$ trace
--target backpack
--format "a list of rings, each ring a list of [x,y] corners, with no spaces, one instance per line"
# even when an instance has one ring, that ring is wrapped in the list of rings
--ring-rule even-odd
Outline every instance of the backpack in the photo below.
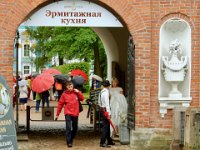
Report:
[[[62,84],[57,82],[55,84],[55,89],[58,90],[62,90]]]

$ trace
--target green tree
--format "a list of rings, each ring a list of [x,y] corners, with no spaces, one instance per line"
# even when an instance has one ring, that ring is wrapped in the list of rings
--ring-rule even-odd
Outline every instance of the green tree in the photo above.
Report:
[[[36,40],[37,41],[35,46],[32,51],[40,55],[39,56],[36,60],[37,60],[38,65],[38,69],[42,67],[51,60],[51,58],[57,55],[59,56],[59,65],[63,65],[63,59],[67,59],[70,60],[75,58],[83,61],[88,62],[94,61],[94,73],[103,77],[106,71],[106,57],[104,48],[102,43],[100,39],[94,31],[90,28],[67,27],[44,27],[30,28],[31,27],[27,28],[31,38]]]
[[[50,39],[51,36],[53,32],[53,28],[49,27],[49,28],[44,27],[34,28],[28,27],[30,28],[27,28],[28,33],[29,31],[30,37],[32,40],[36,40],[36,44],[33,45],[31,49],[34,54],[35,52],[36,56],[36,60],[35,58],[34,62],[36,65],[36,70],[38,71],[39,69],[44,67],[46,63],[50,61],[50,58],[48,56],[48,47],[46,45]]]

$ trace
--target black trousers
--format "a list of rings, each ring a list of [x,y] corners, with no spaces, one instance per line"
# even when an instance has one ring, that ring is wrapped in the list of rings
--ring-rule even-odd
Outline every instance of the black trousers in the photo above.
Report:
[[[78,127],[78,116],[74,117],[76,116],[65,115],[66,125],[66,140],[67,144],[71,144],[73,143],[73,139],[74,139],[77,133]]]
[[[112,143],[112,140],[110,136],[110,124],[108,120],[104,115],[102,109],[100,113],[101,113],[103,123],[102,124],[102,130],[100,144],[102,144],[106,143],[106,139],[107,141],[107,143]]]
[[[32,91],[33,96],[33,100],[37,99],[36,98],[36,92]]]
[[[49,98],[47,96],[43,96],[42,99],[42,108],[44,108],[46,102],[48,109],[49,107]]]

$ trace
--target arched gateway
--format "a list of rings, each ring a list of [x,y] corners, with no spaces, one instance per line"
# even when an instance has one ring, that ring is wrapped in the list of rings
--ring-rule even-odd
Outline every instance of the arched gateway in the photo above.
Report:
[[[133,96],[134,90],[134,52],[132,53],[130,52],[134,50],[134,45],[130,45],[128,49],[128,43],[129,33],[126,26],[121,23],[113,14],[106,9],[94,3],[86,1],[79,1],[70,0],[66,1],[60,1],[48,4],[44,6],[38,8],[31,14],[26,18],[22,25],[29,26],[65,26],[72,27],[70,26],[81,27],[92,27],[94,31],[98,34],[102,41],[104,45],[107,56],[108,67],[107,71],[108,75],[107,76],[110,80],[112,76],[116,76],[121,81],[121,85],[124,89],[127,88],[128,97],[130,101],[129,125],[133,129],[135,125],[134,118]],[[132,78],[128,78],[128,76],[132,76]],[[128,73],[128,67],[130,71]],[[127,63],[129,64],[127,67]]]
[[[159,79],[158,75],[159,71],[159,33],[163,18],[167,15],[167,19],[174,18],[180,18],[184,20],[191,20],[190,24],[198,27],[192,29],[192,37],[198,46],[199,41],[198,37],[199,33],[198,21],[192,22],[192,18],[199,18],[190,10],[181,10],[191,8],[198,9],[194,6],[200,5],[199,1],[193,4],[190,0],[188,0],[188,8],[184,7],[179,7],[181,3],[172,1],[166,2],[155,1],[117,0],[94,0],[82,1],[75,0],[71,1],[67,0],[26,0],[22,1],[16,0],[0,0],[0,74],[5,77],[11,88],[12,86],[12,78],[13,70],[12,66],[13,60],[13,48],[16,31],[20,24],[24,23],[28,25],[32,21],[37,22],[33,15],[38,13],[47,6],[55,4],[58,5],[64,2],[71,2],[70,7],[62,7],[62,9],[71,9],[71,12],[75,10],[80,10],[77,14],[69,13],[65,11],[58,11],[46,10],[42,15],[46,15],[46,19],[53,21],[52,24],[57,23],[62,24],[65,26],[76,24],[73,26],[84,26],[84,24],[90,24],[93,29],[100,37],[105,47],[108,59],[108,77],[124,72],[125,76],[125,86],[129,101],[129,124],[131,128],[130,132],[131,137],[130,139],[132,147],[146,147],[156,142],[145,142],[148,141],[156,141],[166,147],[169,147],[168,142],[160,142],[163,141],[172,141],[171,137],[172,125],[173,112],[170,107],[163,119],[160,115],[160,104],[158,98]],[[199,105],[199,86],[194,86],[191,90],[191,95],[194,97],[192,105]],[[191,85],[196,85],[195,83],[199,77],[197,74],[199,66],[194,66],[199,64],[199,61],[195,60],[191,74],[196,74],[191,81]],[[82,2],[87,3],[88,10],[81,10],[81,4]],[[114,68],[113,60],[118,63],[114,66],[119,66],[122,71],[117,72],[119,67]],[[95,10],[88,8],[90,5],[97,6]],[[194,51],[191,57],[198,56],[197,51]],[[108,17],[106,22],[101,22],[104,17]],[[42,18],[44,25],[49,22]],[[105,11],[107,15],[100,13],[101,10]],[[132,42],[130,37],[133,37],[134,45]],[[109,19],[109,14],[113,19]]]
[[[60,1],[48,4],[44,6],[39,7],[26,17],[21,25],[24,26],[55,26],[78,27],[91,27],[98,35],[102,41],[104,45],[107,57],[107,76],[110,81],[113,75],[118,78],[120,82],[120,86],[124,88],[129,100],[129,120],[128,124],[131,129],[135,128],[134,111],[134,106],[133,104],[135,92],[134,77],[134,44],[130,34],[128,31],[127,27],[120,22],[119,17],[114,16],[111,12],[99,5],[88,1],[84,1],[78,0],[77,1],[71,0],[65,1]]]

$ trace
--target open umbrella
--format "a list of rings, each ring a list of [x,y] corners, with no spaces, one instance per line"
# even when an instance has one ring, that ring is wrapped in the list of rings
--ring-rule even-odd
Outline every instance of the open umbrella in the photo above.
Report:
[[[16,83],[16,79],[13,75],[13,82]]]
[[[81,76],[77,76],[73,77],[72,81],[74,85],[83,85],[85,83],[85,79]]]
[[[92,74],[92,78],[97,80],[98,81],[102,82],[104,80],[99,76],[94,74],[93,76]]]
[[[61,72],[53,68],[50,68],[46,70],[41,74],[61,74]]]
[[[68,81],[70,79],[68,75],[59,74],[55,74],[57,75],[54,75],[54,79],[60,83],[66,83],[66,81]]]
[[[33,78],[34,78],[40,74],[38,73],[34,73],[30,76]]]
[[[38,75],[35,79],[34,78],[31,84],[32,90],[38,93],[45,92],[43,91],[49,90],[54,83],[54,79],[53,76],[44,74],[40,74],[42,75]]]
[[[86,82],[87,80],[88,82],[88,77],[86,73],[83,71],[79,69],[75,69],[77,70],[72,70],[71,73],[72,76],[82,76]]]

